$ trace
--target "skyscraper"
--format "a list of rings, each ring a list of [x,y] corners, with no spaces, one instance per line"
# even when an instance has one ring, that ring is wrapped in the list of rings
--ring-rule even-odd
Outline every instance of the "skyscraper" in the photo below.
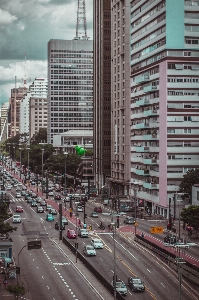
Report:
[[[185,173],[190,169],[199,167],[199,137],[198,133],[199,125],[199,1],[169,0],[151,0],[147,1],[137,0],[131,0],[131,7],[131,123],[131,177],[132,191],[138,186],[137,196],[138,204],[149,208],[149,210],[167,217],[170,200],[175,211],[175,204],[173,200],[175,193],[179,191],[179,185]]]
[[[47,128],[48,136],[48,143],[53,143],[53,135],[75,129],[82,130],[82,137],[84,134],[84,130],[93,130],[93,41],[77,39],[72,40],[50,40],[48,44],[48,124]]]
[[[111,173],[111,0],[99,0],[93,2],[94,6],[94,61],[93,66],[94,70],[93,87],[94,98],[93,109],[94,114],[93,118],[94,158],[93,162],[94,168],[95,183],[98,189],[104,185],[106,181],[106,177],[110,177]]]

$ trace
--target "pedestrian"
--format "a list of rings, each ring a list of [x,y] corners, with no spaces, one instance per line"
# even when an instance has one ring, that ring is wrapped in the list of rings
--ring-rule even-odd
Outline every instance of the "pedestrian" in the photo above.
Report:
[[[141,236],[143,239],[144,237],[144,233],[142,231]]]

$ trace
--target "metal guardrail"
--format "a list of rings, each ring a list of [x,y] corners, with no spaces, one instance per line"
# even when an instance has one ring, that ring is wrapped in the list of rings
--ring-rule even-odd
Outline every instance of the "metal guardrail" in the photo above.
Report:
[[[147,248],[153,252],[157,257],[166,263],[173,269],[176,271],[178,271],[179,266],[178,265],[176,262],[176,255],[164,249],[153,243],[138,235],[136,235],[135,240],[136,242],[140,243],[143,247]],[[187,263],[183,264],[183,268],[181,268],[181,272],[183,276],[191,281],[196,284],[199,285],[199,269],[197,266],[193,265],[186,261],[186,262]]]
[[[95,269],[93,265],[91,265],[89,261],[79,252],[77,252],[77,256],[84,264],[93,274],[104,286],[113,296],[114,294],[114,290],[113,286],[109,283],[101,273]],[[62,240],[62,241],[75,255],[76,253],[76,249],[64,236]],[[116,292],[116,296],[118,300],[124,300],[125,298],[118,292]]]

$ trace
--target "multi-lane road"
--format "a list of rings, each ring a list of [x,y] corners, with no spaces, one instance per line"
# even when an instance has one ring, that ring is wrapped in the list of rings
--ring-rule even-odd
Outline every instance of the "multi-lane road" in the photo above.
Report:
[[[18,278],[24,283],[28,290],[26,299],[54,299],[58,300],[67,299],[76,299],[80,300],[89,299],[113,299],[113,297],[83,265],[79,260],[76,264],[76,258],[64,244],[59,239],[59,232],[54,229],[54,222],[46,222],[46,212],[38,214],[35,207],[32,208],[23,198],[19,199],[14,198],[16,192],[13,190],[10,194],[11,201],[10,206],[14,212],[17,205],[21,205],[24,209],[22,216],[22,223],[17,225],[18,230],[12,233],[14,255],[21,268],[21,273]],[[179,284],[177,275],[170,268],[141,246],[134,242],[132,232],[128,231],[129,226],[123,227],[123,222],[124,216],[120,218],[121,229],[127,228],[127,230],[117,230],[114,245],[113,234],[109,230],[102,231],[98,230],[98,225],[101,220],[106,227],[111,221],[111,217],[106,209],[96,218],[88,217],[96,204],[89,202],[86,205],[87,223],[92,225],[92,230],[89,238],[77,238],[78,244],[78,251],[83,252],[83,248],[86,244],[90,244],[91,237],[95,236],[101,238],[105,245],[104,249],[97,250],[97,256],[87,258],[105,277],[110,282],[112,281],[115,267],[117,277],[121,279],[127,284],[128,276],[136,276],[141,278],[144,282],[146,289],[144,293],[133,293],[128,287],[128,294],[126,299],[157,299],[162,300],[179,299]],[[182,299],[190,300],[199,299],[198,294],[198,288],[189,286],[186,282],[183,282],[181,287]],[[42,240],[42,248],[28,251],[26,247],[21,251],[22,247],[35,238]],[[69,202],[66,205],[67,210],[63,210],[63,214],[66,214],[69,220],[69,224],[63,232],[63,236],[66,236],[67,228],[76,228],[76,217],[69,218]],[[48,203],[57,209],[59,201],[55,202],[54,199],[49,197]],[[139,226],[144,230],[146,223],[139,222]],[[78,214],[83,222],[83,212]],[[115,244],[115,261],[113,254]],[[77,240],[71,240],[73,244]]]

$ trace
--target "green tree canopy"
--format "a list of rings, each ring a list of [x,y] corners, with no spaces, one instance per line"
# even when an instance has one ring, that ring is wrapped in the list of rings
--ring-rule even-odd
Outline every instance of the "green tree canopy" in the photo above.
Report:
[[[31,139],[31,141],[30,139],[31,144],[47,143],[47,129],[45,128],[40,128],[38,133],[35,133]]]
[[[181,220],[185,223],[189,224],[191,226],[196,230],[198,230],[199,228],[199,206],[195,205],[191,205],[187,208],[182,209],[180,216],[181,216]]]
[[[72,175],[76,174],[76,171],[81,161],[81,157],[80,157],[75,154],[68,154],[67,157],[62,153],[62,154],[55,155],[51,155],[49,158],[47,165],[49,170],[53,173],[65,174],[65,160],[66,158],[66,173]]]
[[[11,226],[8,222],[5,221],[10,217],[12,216],[8,213],[8,208],[7,204],[3,203],[0,203],[0,233],[3,234],[4,234],[18,230],[17,229],[17,227],[15,227]]]
[[[193,185],[199,183],[199,169],[191,169],[184,175],[181,183],[180,184],[179,189],[180,187],[180,192],[188,194],[190,196],[191,196],[191,192],[192,188]]]

